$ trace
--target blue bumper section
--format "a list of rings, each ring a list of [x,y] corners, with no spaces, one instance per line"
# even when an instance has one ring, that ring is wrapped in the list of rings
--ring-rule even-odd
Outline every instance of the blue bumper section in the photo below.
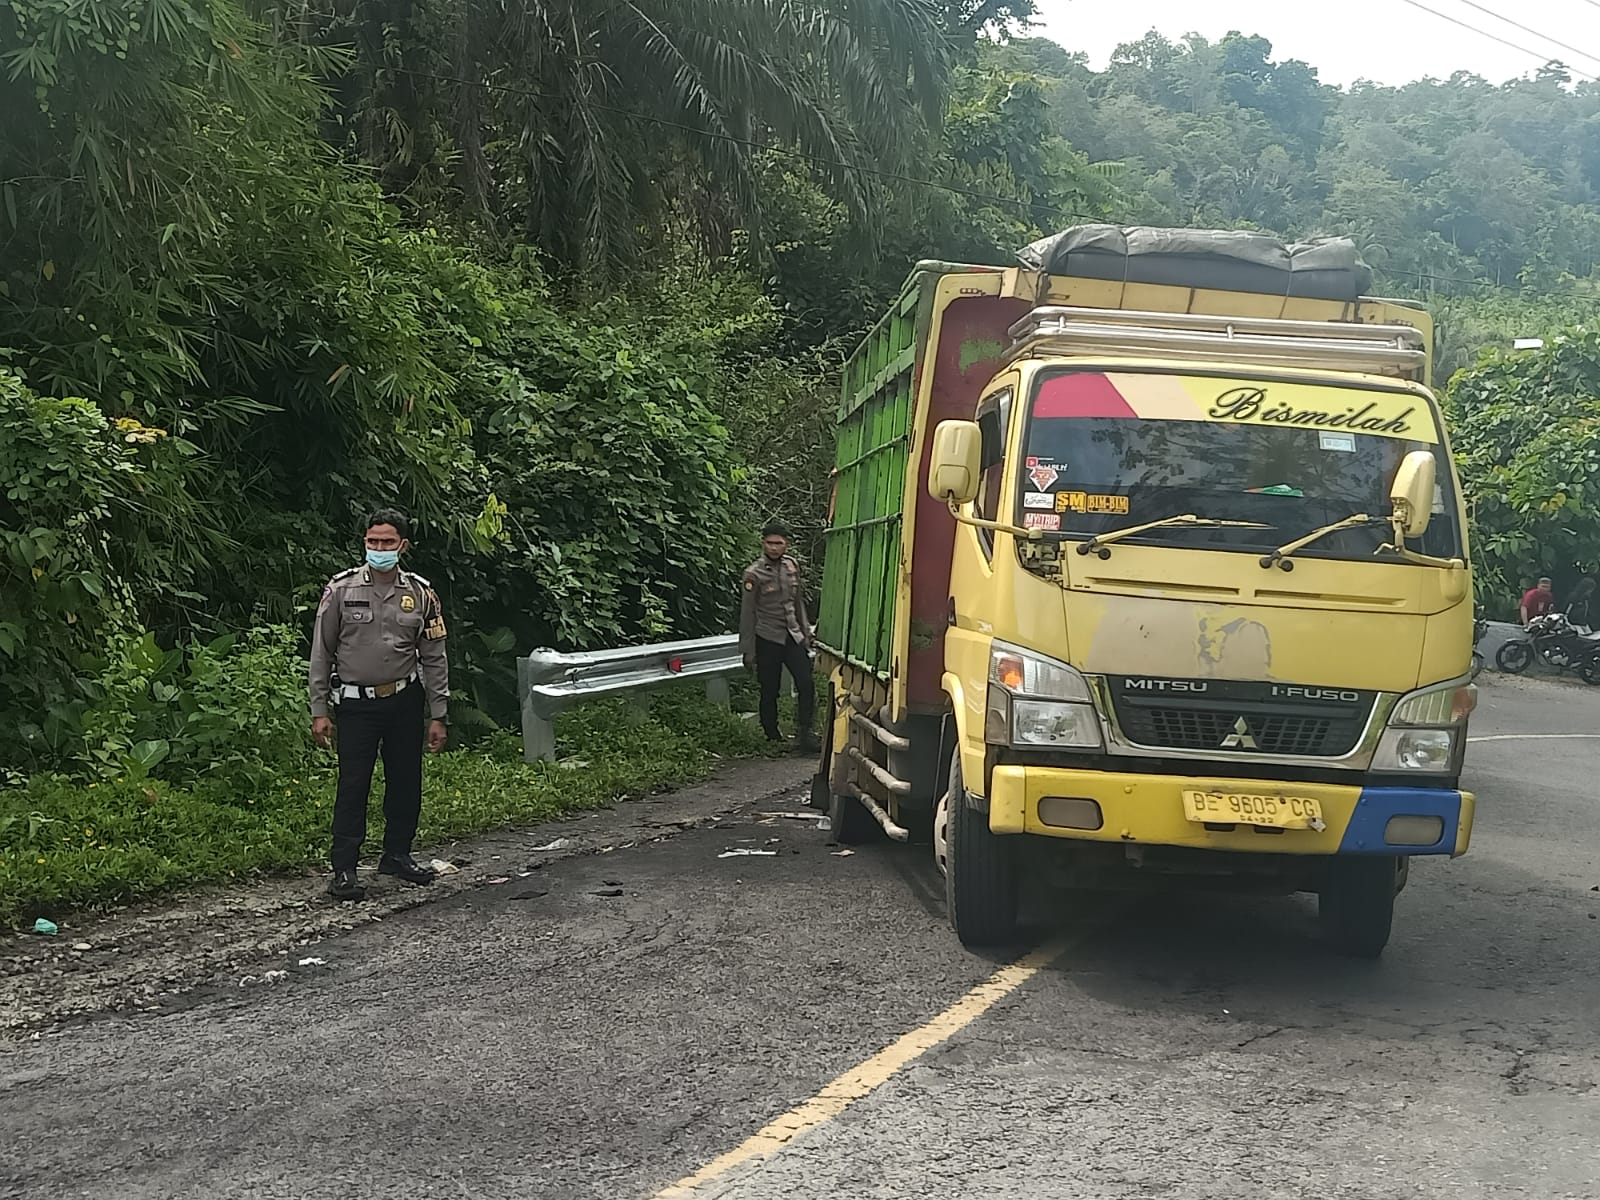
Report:
[[[1389,787],[1363,788],[1338,852],[1342,854],[1374,854],[1407,855],[1452,854],[1456,845],[1461,813],[1461,795],[1458,791]],[[1428,845],[1397,845],[1386,842],[1385,831],[1390,819],[1397,816],[1436,816],[1442,818],[1443,828],[1438,840]]]

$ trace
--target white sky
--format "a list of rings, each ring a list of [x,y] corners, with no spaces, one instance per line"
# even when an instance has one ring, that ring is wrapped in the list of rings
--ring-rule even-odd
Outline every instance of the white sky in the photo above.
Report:
[[[1321,81],[1342,86],[1363,78],[1394,86],[1427,76],[1446,78],[1457,70],[1468,70],[1497,83],[1537,70],[1546,55],[1566,63],[1576,79],[1600,75],[1600,58],[1581,57],[1486,14],[1486,9],[1600,57],[1600,4],[1584,0],[1476,0],[1477,10],[1464,0],[1417,0],[1427,7],[1539,53],[1525,54],[1398,0],[1340,0],[1330,5],[1288,0],[1036,0],[1040,18],[1035,33],[1054,39],[1069,50],[1087,52],[1094,69],[1102,69],[1117,44],[1137,40],[1152,28],[1173,39],[1195,31],[1214,41],[1232,30],[1265,36],[1274,44],[1274,59],[1298,58],[1317,68]]]

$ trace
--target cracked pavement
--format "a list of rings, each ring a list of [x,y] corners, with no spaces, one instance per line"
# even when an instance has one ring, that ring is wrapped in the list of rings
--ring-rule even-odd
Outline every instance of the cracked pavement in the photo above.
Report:
[[[265,884],[295,897],[289,913],[260,912],[188,975],[172,969],[153,1012],[104,1012],[127,990],[127,964],[52,977],[38,961],[13,957],[0,996],[14,1032],[0,1048],[0,1196],[146,1198],[478,1197],[645,1198],[709,1162],[990,978],[1000,960],[961,950],[944,922],[941,886],[925,848],[878,845],[842,857],[810,823],[761,815],[803,807],[797,768],[782,763],[784,798],[746,768],[736,784],[649,801],[649,823],[629,804],[591,819],[576,851],[496,886],[484,876],[347,930],[314,904],[308,879]],[[1462,860],[1416,862],[1387,955],[1375,964],[1336,958],[1317,946],[1310,898],[1051,894],[1035,897],[1039,936],[1067,946],[1050,966],[836,1116],[702,1186],[696,1195],[732,1198],[992,1196],[1082,1200],[1600,1198],[1600,890],[1600,739],[1529,740],[1522,735],[1600,732],[1600,691],[1489,677],[1473,735],[1466,772],[1480,804],[1472,852]],[[507,862],[552,836],[547,827],[493,840]],[[149,912],[106,925],[95,944],[160,921]],[[264,934],[262,922],[294,925],[292,949]],[[180,954],[182,932],[163,925],[167,958]],[[60,978],[71,999],[52,1008],[49,980]],[[777,850],[773,856],[717,857],[735,848]]]

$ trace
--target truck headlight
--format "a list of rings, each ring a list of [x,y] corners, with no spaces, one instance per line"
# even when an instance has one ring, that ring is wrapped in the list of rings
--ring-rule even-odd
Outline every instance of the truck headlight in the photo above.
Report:
[[[1451,766],[1457,731],[1446,729],[1392,729],[1387,731],[1381,741],[1374,765],[1376,769],[1389,769],[1424,772],[1448,772]]]
[[[1476,705],[1477,687],[1469,683],[1452,682],[1418,690],[1402,697],[1390,713],[1389,724],[1375,753],[1372,770],[1449,774],[1459,768],[1467,720]]]
[[[1011,740],[1013,745],[1045,747],[1099,747],[1101,740],[1099,725],[1093,707],[1087,704],[1015,698],[1012,702]]]
[[[1088,681],[1074,667],[996,640],[992,647],[985,721],[985,739],[988,743],[1047,748],[1101,749],[1103,740]]]

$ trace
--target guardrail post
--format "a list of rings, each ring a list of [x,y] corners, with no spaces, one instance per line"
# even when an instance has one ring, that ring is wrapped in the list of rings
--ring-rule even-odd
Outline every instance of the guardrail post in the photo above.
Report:
[[[539,715],[534,706],[532,664],[527,657],[517,659],[518,688],[520,700],[524,761],[529,764],[541,761],[553,761],[555,756],[555,741],[553,724]]]

